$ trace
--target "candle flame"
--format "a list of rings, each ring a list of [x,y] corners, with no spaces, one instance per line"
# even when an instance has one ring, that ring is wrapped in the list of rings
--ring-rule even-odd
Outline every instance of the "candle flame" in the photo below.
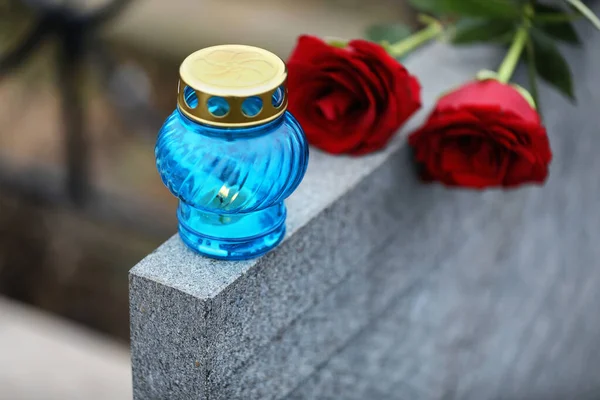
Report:
[[[229,198],[230,193],[231,195],[231,188],[230,188],[225,185],[223,185],[220,189],[217,195],[217,197],[221,200],[221,204],[225,206],[227,206],[233,203],[238,196],[240,192],[234,192],[230,199]],[[227,199],[228,200],[229,199],[230,200],[226,202]]]
[[[230,189],[224,185],[219,189],[218,196],[224,199],[226,199],[229,195],[229,193]]]

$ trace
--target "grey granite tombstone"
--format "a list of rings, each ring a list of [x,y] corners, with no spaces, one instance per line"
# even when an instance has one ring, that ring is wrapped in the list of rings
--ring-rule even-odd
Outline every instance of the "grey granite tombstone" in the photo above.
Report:
[[[581,26],[588,40],[583,48],[566,51],[578,78],[578,107],[543,86],[543,109],[555,156],[548,185],[509,191],[492,190],[483,192],[446,189],[436,185],[423,185],[416,179],[403,134],[385,152],[361,158],[333,157],[313,150],[306,179],[289,201],[288,236],[279,248],[258,260],[234,263],[211,261],[189,251],[176,235],[131,270],[130,283],[132,355],[135,399],[410,399],[589,399],[600,396],[600,269],[600,176],[600,134],[599,130],[600,90],[600,34]],[[406,64],[422,80],[424,103],[431,107],[437,94],[472,77],[480,69],[496,66],[500,55],[488,47],[459,50],[436,44],[414,55]],[[427,108],[405,130],[409,133],[426,115]]]

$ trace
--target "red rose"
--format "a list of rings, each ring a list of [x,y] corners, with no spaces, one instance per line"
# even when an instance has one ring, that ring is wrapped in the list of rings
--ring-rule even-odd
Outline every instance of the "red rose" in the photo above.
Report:
[[[348,153],[356,155],[375,151],[385,146],[393,135],[412,114],[420,108],[420,86],[416,78],[410,75],[404,67],[387,53],[382,46],[363,40],[353,40],[344,48],[334,47],[315,37],[302,35],[288,62],[289,110],[300,122],[310,143],[330,153]]]
[[[424,126],[409,136],[409,144],[414,148],[416,160],[422,165],[424,178],[438,180],[447,185],[480,188],[492,186],[502,186],[509,187],[531,182],[540,183],[544,182],[548,174],[548,168],[552,155],[546,131],[537,112],[521,94],[512,86],[493,80],[470,82],[441,98]]]

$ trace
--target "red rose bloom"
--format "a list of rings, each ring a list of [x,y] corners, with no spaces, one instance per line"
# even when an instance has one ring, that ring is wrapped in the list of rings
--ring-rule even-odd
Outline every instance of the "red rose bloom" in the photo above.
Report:
[[[334,47],[315,37],[302,35],[288,62],[289,110],[300,122],[310,143],[319,148],[331,153],[348,153],[356,155],[375,151],[385,146],[393,135],[414,112],[420,108],[420,86],[416,78],[410,75],[404,67],[387,53],[380,45],[363,40],[353,40],[344,48]]]
[[[424,126],[409,136],[409,144],[414,148],[416,160],[422,165],[424,179],[438,180],[447,185],[480,188],[495,186],[511,187],[526,183],[541,183],[545,181],[552,156],[546,131],[537,112],[521,94],[512,86],[493,80],[470,82],[441,98]]]

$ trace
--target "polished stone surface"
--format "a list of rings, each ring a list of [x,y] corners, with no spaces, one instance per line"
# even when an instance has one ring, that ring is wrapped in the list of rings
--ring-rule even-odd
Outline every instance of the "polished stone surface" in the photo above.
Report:
[[[418,258],[420,266],[431,271],[412,287],[398,294],[379,315],[374,315],[370,324],[343,346],[287,397],[291,400],[357,399],[400,400],[452,399],[469,400],[505,399],[588,400],[600,398],[600,195],[600,78],[600,33],[580,23],[582,36],[587,38],[582,49],[564,49],[576,76],[578,103],[575,107],[546,86],[542,88],[543,110],[554,153],[549,182],[542,188],[531,187],[509,192],[493,191],[478,193],[432,188],[430,194],[439,206],[430,209],[429,217],[437,220],[439,225],[427,233],[427,241],[459,241],[457,246],[432,245],[429,250],[440,258],[433,266]],[[401,269],[406,254],[399,249],[392,257]]]
[[[600,82],[594,72],[600,70],[599,35],[586,28],[588,39],[584,49],[568,49],[569,57],[577,72],[579,105],[575,107],[543,87],[543,108],[555,155],[548,185],[509,191],[463,191],[422,184],[415,179],[410,154],[401,136],[383,153],[361,158],[332,157],[313,150],[306,179],[289,201],[288,237],[277,250],[255,261],[230,263],[205,259],[190,252],[175,236],[136,266],[131,273],[132,354],[135,398],[281,399],[469,399],[582,398],[598,389],[593,376],[600,367],[599,265],[600,219],[599,136]],[[478,70],[495,66],[500,58],[492,48],[480,47],[459,50],[436,44],[413,56],[406,65],[422,79],[425,105],[430,107],[437,95],[474,75]],[[408,132],[425,116],[426,108],[404,131]]]
[[[335,157],[313,150],[308,171],[303,183],[287,203],[289,213],[287,238],[277,250],[257,260],[244,262],[220,262],[200,257],[186,248],[175,236],[131,270],[131,314],[134,391],[136,398],[167,395],[172,399],[210,394],[211,398],[250,398],[260,393],[261,399],[276,398],[283,391],[292,389],[320,363],[366,323],[371,309],[363,303],[352,318],[345,319],[351,324],[330,324],[327,332],[334,340],[318,341],[322,326],[312,324],[312,313],[320,313],[322,322],[341,311],[340,300],[331,300],[334,288],[348,292],[365,290],[364,283],[351,276],[370,268],[382,249],[405,240],[410,243],[412,231],[419,232],[427,205],[433,202],[428,189],[416,180],[405,149],[399,150],[405,141],[400,136],[386,151],[363,158]],[[429,84],[424,89],[424,102],[431,105],[436,95],[450,86],[464,80],[497,58],[493,50],[481,48],[475,52],[459,52],[440,45],[416,54],[408,65]],[[429,60],[432,53],[454,67],[438,71]],[[275,343],[284,354],[298,354],[300,358],[280,357],[269,351]],[[292,339],[294,335],[315,338],[314,343],[303,341],[304,350]],[[293,373],[296,362],[303,362],[303,373]],[[375,304],[380,291],[375,286],[370,303]],[[398,235],[398,227],[414,227]],[[274,362],[264,363],[267,357],[275,357]],[[424,110],[413,123],[413,127],[424,114]],[[311,350],[316,356],[305,356]],[[276,374],[275,370],[292,372]],[[349,282],[359,283],[354,289]]]

